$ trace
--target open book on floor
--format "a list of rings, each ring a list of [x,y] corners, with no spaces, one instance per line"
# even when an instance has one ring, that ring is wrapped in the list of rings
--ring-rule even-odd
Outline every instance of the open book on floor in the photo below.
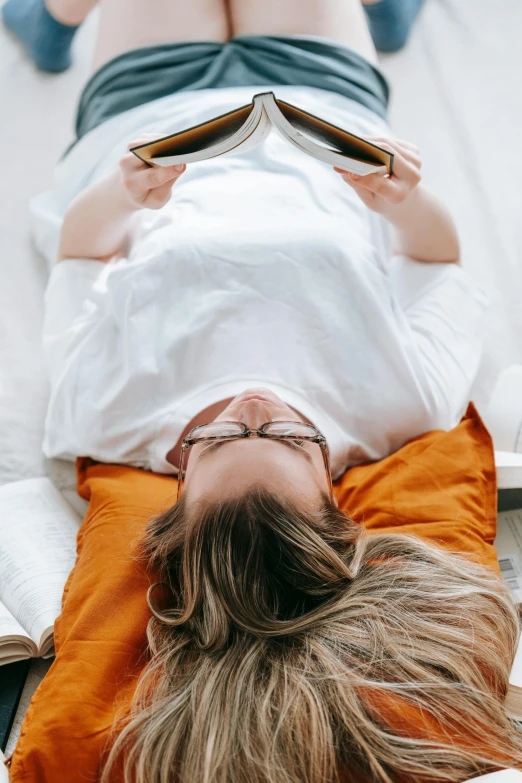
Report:
[[[522,509],[499,512],[498,516],[497,533],[495,541],[495,547],[503,579],[511,589],[515,599],[522,609]],[[521,639],[512,669],[506,703],[512,715],[522,722],[522,639]]]
[[[147,164],[163,166],[195,162],[215,157],[246,152],[264,141],[274,126],[287,141],[309,155],[333,166],[337,166],[356,174],[363,175],[384,169],[391,175],[393,168],[393,154],[370,142],[276,97],[272,92],[255,94],[252,103],[187,129],[132,148],[132,152]]]
[[[0,665],[32,657],[50,657],[54,654],[53,643],[54,622],[61,612],[61,601],[66,580],[75,562],[76,552],[76,536],[80,523],[79,517],[64,499],[48,478],[37,478],[0,486]]]

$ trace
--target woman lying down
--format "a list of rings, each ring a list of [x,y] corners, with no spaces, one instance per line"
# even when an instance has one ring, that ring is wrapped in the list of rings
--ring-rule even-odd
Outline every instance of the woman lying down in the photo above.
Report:
[[[337,507],[331,483],[352,465],[385,457],[422,432],[455,427],[464,411],[479,362],[484,297],[461,267],[455,227],[445,207],[420,184],[420,156],[414,144],[391,137],[385,121],[387,92],[358,0],[232,0],[226,9],[220,0],[157,0],[154,13],[142,0],[107,0],[102,5],[94,75],[82,97],[78,124],[80,139],[62,163],[62,192],[68,193],[58,256],[48,287],[45,344],[52,386],[44,450],[51,457],[89,456],[100,462],[126,464],[178,476],[178,503],[149,524],[145,547],[171,592],[170,604],[162,610],[151,593],[150,662],[143,673],[128,723],[116,741],[102,780],[111,780],[111,764],[124,756],[128,782],[321,783],[343,779],[373,781],[462,781],[485,770],[522,765],[522,742],[508,718],[503,701],[519,627],[514,606],[496,573],[416,538],[397,535],[367,536]],[[260,86],[335,123],[373,139],[395,154],[394,176],[375,174],[357,178],[300,153],[273,132],[261,147],[241,156],[215,159],[185,167],[148,168],[126,149],[151,137],[184,128],[248,102]],[[416,742],[384,725],[372,703],[371,682],[384,684],[391,701],[406,696],[443,729],[430,741]],[[470,741],[455,740],[455,725],[469,727]]]

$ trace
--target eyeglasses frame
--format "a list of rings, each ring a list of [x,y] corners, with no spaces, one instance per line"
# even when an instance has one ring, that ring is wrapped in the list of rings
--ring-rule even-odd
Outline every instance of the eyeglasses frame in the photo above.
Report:
[[[305,422],[283,421],[277,424],[298,425],[305,425],[315,430],[317,435],[302,436],[286,435],[277,435],[266,432],[267,428],[275,422],[266,422],[258,429],[250,429],[243,422],[233,421],[222,421],[221,424],[228,424],[239,425],[243,431],[234,435],[224,436],[192,437],[198,429],[208,426],[208,424],[197,425],[183,438],[180,459],[178,474],[177,494],[176,501],[180,498],[183,479],[183,471],[185,454],[191,446],[200,441],[218,440],[223,441],[243,439],[254,435],[261,437],[278,440],[304,440],[317,443],[320,447],[328,480],[330,501],[334,502],[333,486],[330,463],[329,451],[326,439],[317,429],[314,425]]]

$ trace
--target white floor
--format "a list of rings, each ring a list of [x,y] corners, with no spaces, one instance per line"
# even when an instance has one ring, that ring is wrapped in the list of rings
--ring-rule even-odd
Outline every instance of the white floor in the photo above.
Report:
[[[423,155],[425,182],[447,201],[455,214],[462,240],[464,265],[484,284],[492,299],[488,317],[485,358],[473,397],[480,403],[486,400],[499,370],[522,359],[522,160],[520,136],[522,129],[522,50],[520,46],[522,4],[517,0],[427,0],[409,45],[400,53],[383,58],[382,64],[394,87],[390,119],[399,135],[417,142]],[[74,112],[80,89],[87,76],[96,19],[90,18],[76,39],[74,68],[57,77],[37,73],[4,29],[0,29],[0,483],[49,473],[60,487],[74,490],[74,475],[70,465],[44,463],[40,448],[47,391],[39,345],[43,294],[46,278],[45,265],[31,248],[27,225],[27,198],[49,186],[54,164],[72,138]],[[12,749],[30,695],[47,667],[41,660],[34,665],[8,749]]]

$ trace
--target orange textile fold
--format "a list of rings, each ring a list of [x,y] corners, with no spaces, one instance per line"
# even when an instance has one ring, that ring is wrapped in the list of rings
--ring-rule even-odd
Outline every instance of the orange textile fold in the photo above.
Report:
[[[435,430],[408,441],[401,449],[379,462],[354,467],[346,473],[336,486],[336,493],[341,508],[355,520],[361,522],[369,533],[397,533],[412,534],[452,552],[461,553],[497,571],[499,567],[494,546],[497,522],[497,490],[493,442],[474,405],[470,403],[465,415],[457,427],[450,431]]]
[[[99,778],[100,761],[116,714],[127,705],[146,660],[146,628],[150,615],[145,594],[156,575],[146,573],[144,563],[138,559],[138,548],[147,520],[175,502],[176,479],[122,466],[99,464],[85,458],[77,462],[79,495],[90,501],[88,512],[79,532],[77,561],[65,587],[62,613],[55,625],[56,659],[35,694],[24,721],[20,738],[10,764],[11,783],[95,783]],[[464,553],[498,569],[493,543],[496,527],[496,487],[492,441],[472,404],[459,425],[450,432],[436,431],[417,437],[385,460],[350,469],[336,485],[336,492],[341,508],[374,532],[413,533],[449,550]]]

